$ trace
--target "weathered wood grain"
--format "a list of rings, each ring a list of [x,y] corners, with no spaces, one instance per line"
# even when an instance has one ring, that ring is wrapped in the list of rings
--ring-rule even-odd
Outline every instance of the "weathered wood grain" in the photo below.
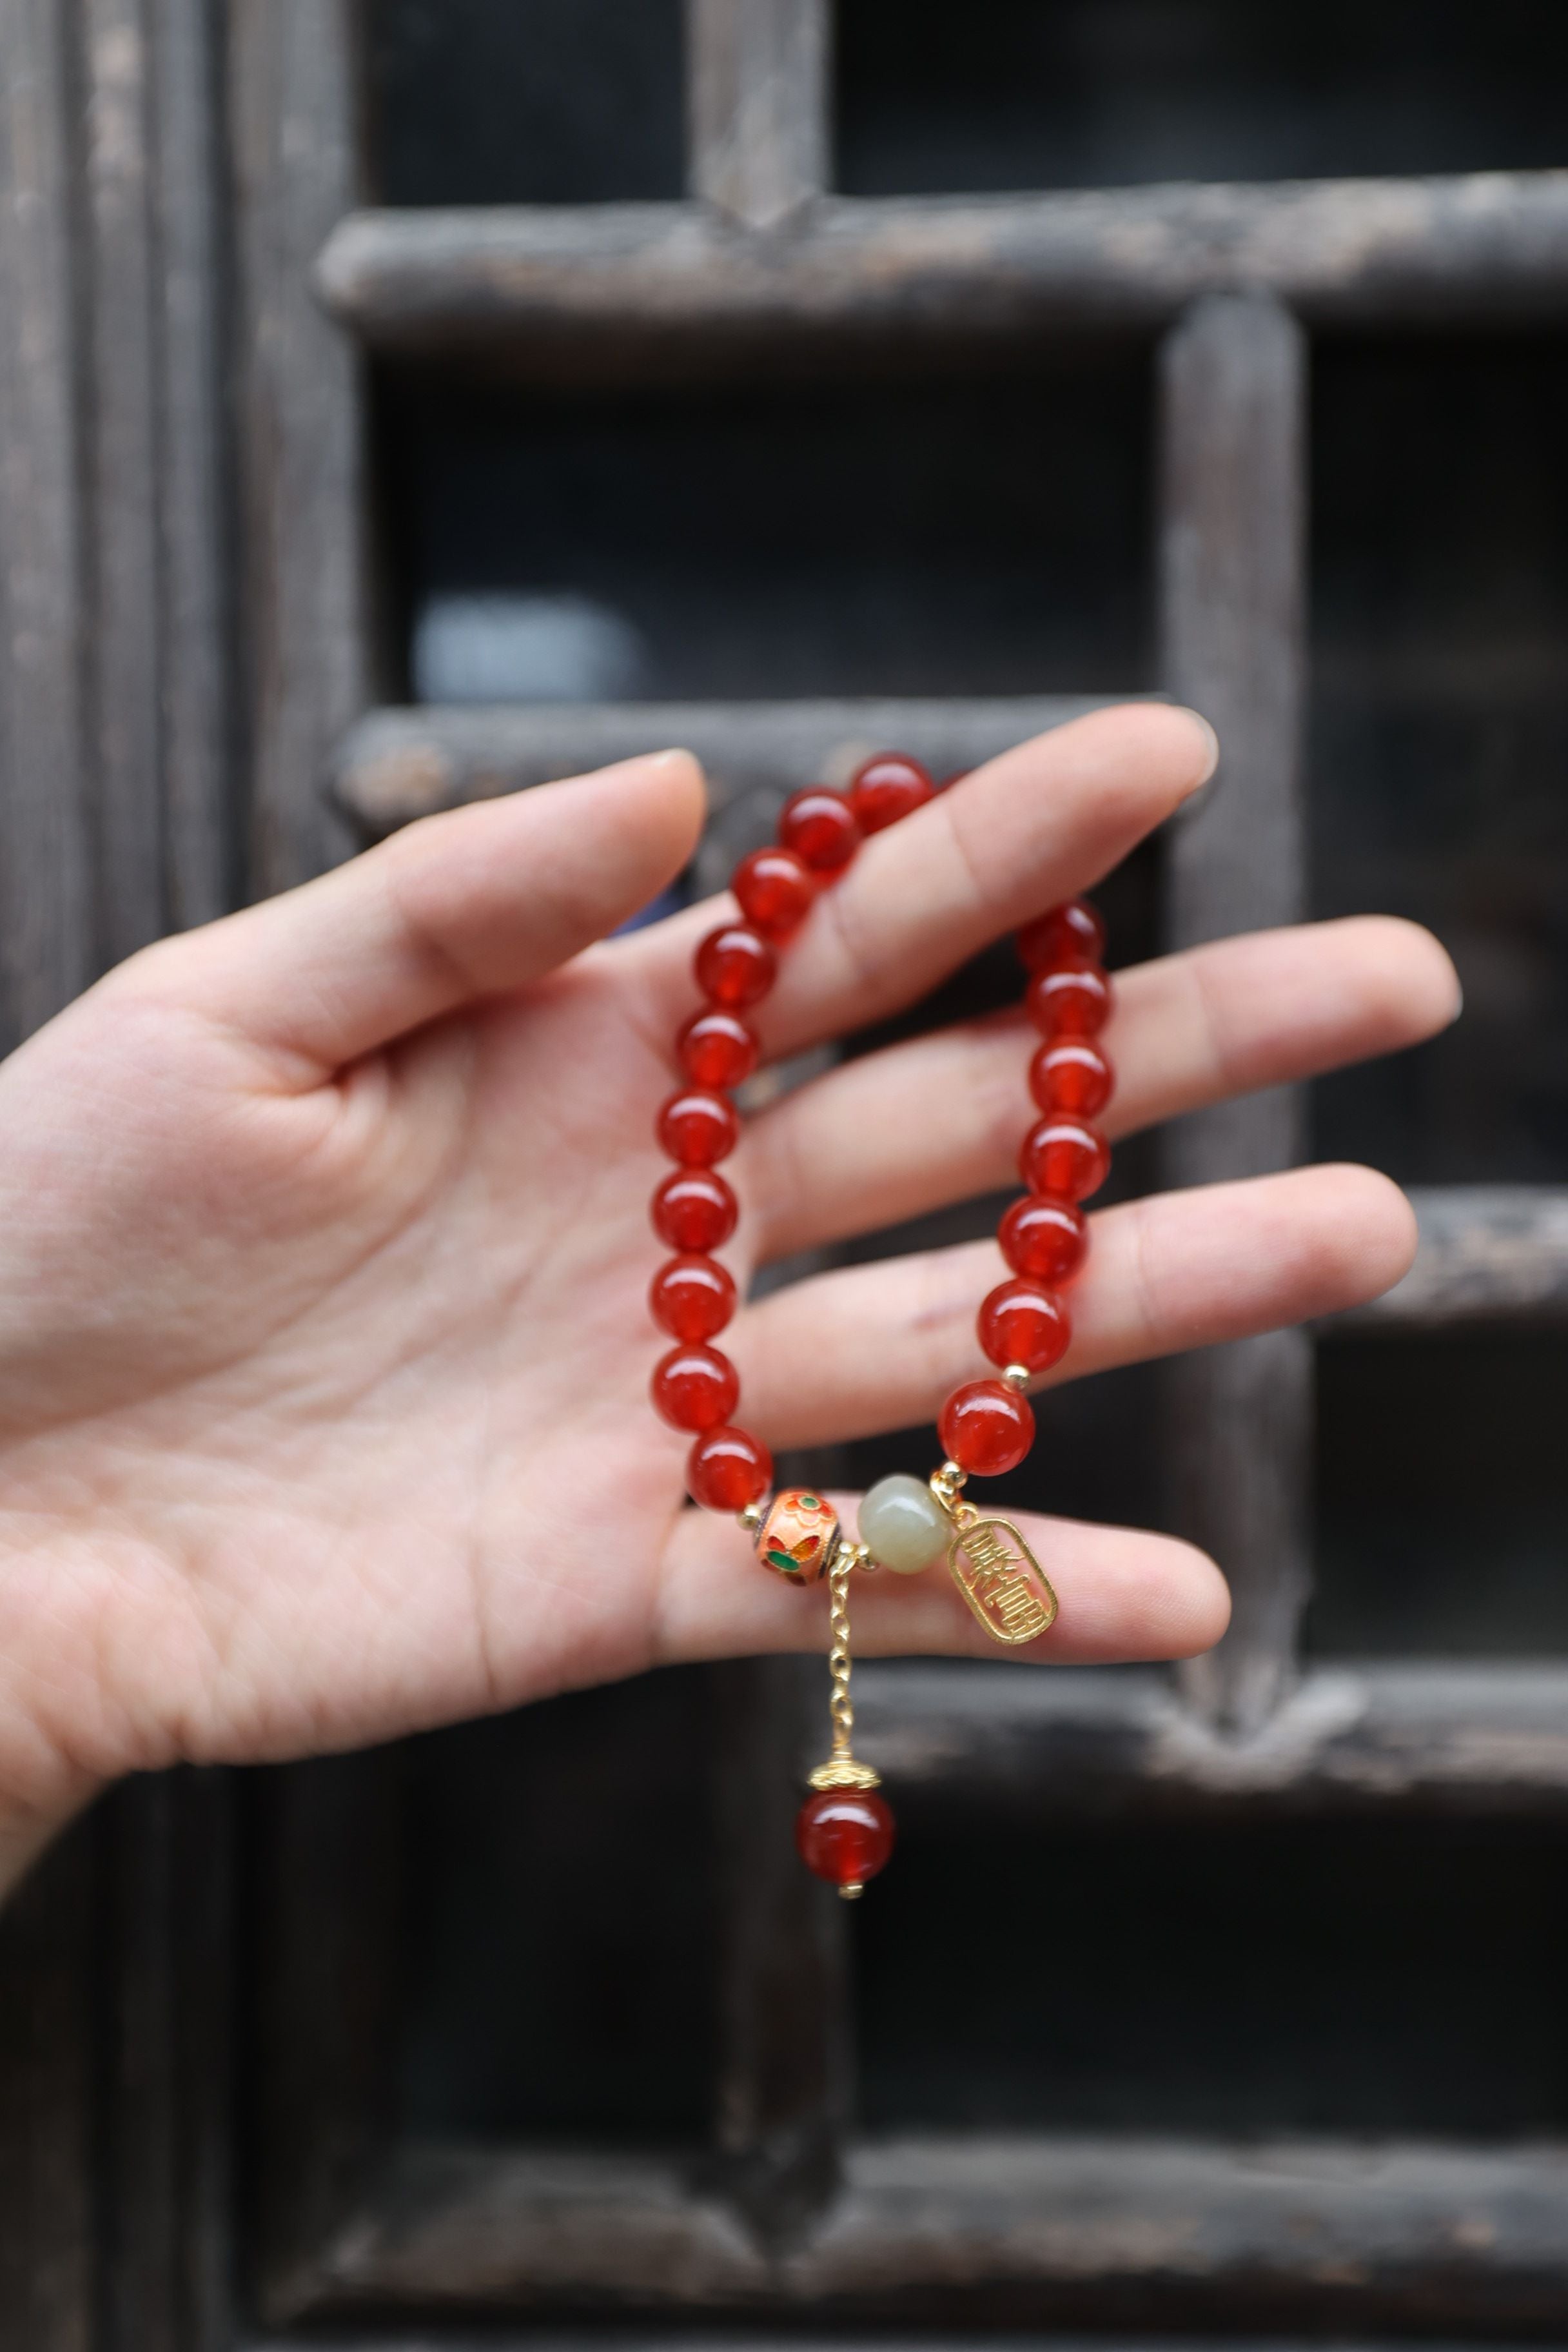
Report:
[[[310,297],[310,257],[355,198],[360,174],[352,0],[235,0],[227,11],[227,84],[237,228],[242,553],[240,630],[247,677],[251,890],[259,895],[295,884],[342,856],[347,845],[320,787],[333,745],[365,704],[368,632],[364,554],[367,524],[360,396],[354,356]]]
[[[1316,1668],[1303,1676],[1261,1728],[1241,1738],[1195,1717],[1164,1672],[1032,1671],[1009,1665],[882,1665],[870,1661],[857,1673],[858,1727],[862,1748],[910,1806],[1077,1817],[1088,1812],[1215,1810],[1317,1812],[1381,1807],[1439,1812],[1563,1813],[1568,1810],[1568,1666],[1416,1664]]]
[[[754,227],[774,226],[823,190],[826,181],[828,25],[826,0],[686,0],[689,184],[693,194],[739,223]]]
[[[1207,292],[1270,290],[1312,324],[1344,327],[1552,320],[1568,283],[1568,172],[1426,179],[1150,186],[1017,196],[818,200],[792,232],[743,235],[706,206],[641,204],[592,207],[359,212],[331,229],[315,273],[322,300],[360,338],[379,348],[438,353],[467,343],[510,347],[517,353],[595,335],[714,338],[831,331],[845,351],[893,331],[945,339],[1062,329],[1158,330]]]
[[[1568,1319],[1568,1191],[1546,1186],[1413,1188],[1409,1195],[1416,1213],[1420,1235],[1416,1260],[1403,1280],[1381,1298],[1333,1319],[1323,1328],[1331,1331],[1396,1332],[1443,1328],[1472,1323],[1542,1324]]]
[[[301,2287],[300,2316],[403,2305],[446,2312],[671,2309],[868,2320],[1035,2326],[1068,2322],[1334,2326],[1400,2321],[1442,2326],[1553,2325],[1568,2291],[1568,2150],[1554,2144],[1496,2148],[1324,2141],[1247,2142],[972,2135],[866,2143],[849,2154],[843,2195],[805,2245],[773,2255],[746,2236],[722,2204],[694,2195],[679,2165],[652,2158],[435,2148],[408,2150],[380,2196],[355,2217]]]
[[[1305,467],[1305,343],[1300,326],[1269,294],[1205,297],[1170,334],[1163,352],[1162,677],[1170,691],[1210,718],[1222,745],[1217,774],[1173,827],[1166,850],[1166,931],[1172,947],[1300,919],[1306,898],[1300,742],[1304,668]],[[1199,1352],[1173,1363],[1167,1374],[1169,1480],[1174,1525],[1221,1561],[1233,1588],[1232,1627],[1217,1650],[1183,1670],[1190,1697],[1212,1718],[1248,1730],[1262,1722],[1289,1681],[1296,1625],[1308,1589],[1307,1523],[1311,1398],[1310,1342],[1300,1331],[1282,1331]],[[1271,1171],[1300,1156],[1300,1096],[1279,1088],[1178,1120],[1162,1141],[1163,1173],[1177,1186]]]
[[[895,744],[921,759],[940,776],[974,766],[1016,743],[1115,698],[1049,696],[989,698],[865,699],[387,708],[373,710],[352,728],[335,750],[331,777],[338,800],[363,836],[374,837],[437,809],[577,773],[638,752],[680,744],[703,763],[715,812],[756,796],[770,826],[785,793],[845,771],[857,758]]]

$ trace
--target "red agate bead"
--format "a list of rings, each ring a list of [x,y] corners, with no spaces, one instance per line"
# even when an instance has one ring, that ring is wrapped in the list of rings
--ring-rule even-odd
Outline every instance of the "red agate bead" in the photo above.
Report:
[[[1014,1277],[994,1287],[984,1300],[977,1319],[978,1337],[985,1356],[1001,1368],[1017,1364],[1035,1374],[1048,1369],[1062,1358],[1071,1339],[1071,1324],[1066,1307],[1052,1293],[1023,1277]]]
[[[1004,1256],[1015,1272],[1047,1284],[1060,1284],[1070,1278],[1081,1266],[1088,1246],[1088,1227],[1082,1212],[1069,1201],[1028,1194],[1013,1204],[1001,1220],[997,1236]]]
[[[777,967],[773,950],[760,934],[746,925],[731,924],[720,927],[700,941],[693,962],[699,985],[717,1003],[732,1010],[742,1009],[759,1001],[773,986]]]
[[[859,823],[845,797],[824,788],[811,788],[793,794],[782,811],[779,825],[779,841],[816,874],[835,874],[849,863],[863,838]]]
[[[948,1456],[972,1475],[995,1476],[1016,1466],[1026,1455],[1035,1436],[1035,1417],[1026,1399],[1004,1382],[985,1380],[964,1383],[949,1396],[939,1417],[938,1434]]]
[[[1106,945],[1106,927],[1097,909],[1089,902],[1079,899],[1059,905],[1020,929],[1015,940],[1021,959],[1031,972],[1055,963],[1076,960],[1097,964],[1102,961]]]
[[[931,777],[920,762],[898,753],[882,753],[865,762],[857,772],[850,783],[848,800],[864,835],[871,835],[894,824],[933,797],[935,788]]]
[[[684,1025],[678,1039],[678,1055],[686,1075],[699,1087],[714,1089],[738,1086],[755,1069],[760,1051],[757,1038],[734,1013],[716,1007],[705,1010]]]
[[[814,1874],[844,1890],[858,1889],[885,1867],[894,1848],[895,1822],[889,1807],[875,1790],[843,1789],[817,1791],[805,1801],[797,1816],[795,1834],[798,1853]]]
[[[695,1342],[710,1339],[730,1322],[736,1304],[736,1286],[725,1266],[704,1255],[693,1254],[673,1257],[661,1267],[650,1286],[649,1305],[653,1318],[661,1329],[679,1341]]]
[[[1098,966],[1083,963],[1052,967],[1037,971],[1029,983],[1025,1001],[1030,1018],[1042,1034],[1049,1038],[1060,1035],[1088,1036],[1096,1034],[1104,1025],[1111,1008],[1111,988],[1108,977]]]
[[[787,939],[799,926],[810,909],[816,892],[810,870],[797,856],[787,848],[768,846],[752,853],[742,861],[731,880],[731,890],[752,927],[767,940],[777,942]]]
[[[1021,1174],[1033,1192],[1079,1202],[1088,1197],[1104,1181],[1111,1158],[1104,1138],[1094,1129],[1076,1120],[1048,1118],[1038,1122],[1026,1138],[1020,1160]]]
[[[653,1194],[650,1212],[656,1232],[669,1247],[684,1252],[705,1253],[725,1242],[734,1231],[738,1214],[738,1202],[727,1182],[710,1169],[680,1169],[663,1180]]]
[[[700,1344],[677,1347],[659,1360],[649,1385],[653,1402],[661,1417],[674,1428],[696,1432],[710,1429],[727,1422],[739,1398],[739,1377],[733,1363],[717,1349]]]
[[[1098,1046],[1082,1037],[1063,1037],[1039,1046],[1030,1062],[1028,1082],[1032,1096],[1041,1111],[1091,1118],[1098,1115],[1110,1099],[1115,1077],[1109,1061]]]
[[[763,1497],[772,1482],[773,1467],[770,1451],[746,1431],[725,1424],[704,1432],[694,1444],[688,1457],[687,1489],[697,1503],[709,1509],[737,1513]]]
[[[708,1090],[686,1089],[672,1096],[661,1106],[656,1130],[660,1146],[670,1158],[685,1166],[710,1166],[729,1156],[739,1138],[739,1118],[726,1097]]]

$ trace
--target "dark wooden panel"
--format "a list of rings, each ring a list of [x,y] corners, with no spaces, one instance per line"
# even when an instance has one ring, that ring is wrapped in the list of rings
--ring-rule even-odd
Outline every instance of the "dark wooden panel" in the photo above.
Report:
[[[88,2352],[95,2345],[96,2213],[92,2185],[94,2071],[92,1943],[96,1823],[89,1820],[69,1832],[10,1899],[0,1925],[0,2342],[18,2352]]]
[[[339,800],[362,834],[374,838],[433,810],[580,772],[636,753],[678,744],[692,750],[707,772],[710,807],[718,811],[757,794],[766,801],[769,824],[783,795],[803,784],[845,775],[855,760],[893,744],[922,759],[939,776],[963,770],[1112,698],[1049,696],[1026,698],[710,703],[542,704],[489,708],[430,707],[374,709],[353,728],[336,750],[332,775]]]
[[[689,121],[689,181],[692,193],[743,225],[761,227],[776,224],[823,190],[827,167],[827,0],[687,0]]]
[[[1522,1186],[1417,1188],[1410,1192],[1421,1232],[1417,1258],[1406,1276],[1385,1296],[1326,1325],[1328,1330],[1436,1330],[1479,1322],[1525,1323],[1560,1322],[1568,1317],[1568,1192],[1558,1188]]]
[[[1270,295],[1206,297],[1174,328],[1163,351],[1163,677],[1171,692],[1211,719],[1222,744],[1216,776],[1173,827],[1167,848],[1167,937],[1173,947],[1300,918],[1306,898],[1299,752],[1304,663],[1304,337]],[[1184,1670],[1190,1696],[1212,1718],[1248,1730],[1262,1723],[1289,1680],[1296,1624],[1306,1595],[1310,1381],[1310,1340],[1286,1330],[1199,1352],[1171,1366],[1167,1382],[1172,1507],[1176,1527],[1216,1557],[1233,1585],[1233,1625],[1218,1649]],[[1300,1096],[1278,1088],[1178,1120],[1163,1141],[1163,1171],[1176,1186],[1258,1173],[1290,1165],[1301,1150]]]
[[[1250,1810],[1316,1812],[1370,1807],[1464,1812],[1562,1812],[1568,1805],[1568,1671],[1558,1665],[1400,1665],[1314,1669],[1303,1676],[1262,1729],[1245,1740],[1226,1736],[1194,1715],[1163,1671],[1039,1670],[1005,1665],[883,1665],[869,1662],[856,1675],[861,1743],[900,1799],[929,1808],[1000,1807],[1036,1816],[1156,1810],[1184,1812],[1245,1804]]]
[[[1568,276],[1568,173],[1228,186],[1181,184],[1002,198],[823,199],[797,235],[746,238],[700,207],[658,205],[358,213],[333,229],[316,270],[322,299],[359,336],[379,348],[438,352],[464,343],[536,347],[596,334],[689,338],[825,331],[854,340],[902,332],[945,336],[1090,327],[1152,329],[1170,321],[1204,293],[1243,287],[1271,289],[1314,322],[1377,325],[1556,318]]]
[[[1413,2144],[1148,2142],[1131,2138],[991,2139],[889,2139],[851,2152],[843,2197],[807,2245],[775,2257],[745,2238],[722,2206],[691,2194],[679,2167],[661,2159],[464,2149],[409,2151],[381,2196],[327,2252],[302,2297],[301,2311],[365,2310],[398,2302],[438,2309],[668,2308],[1044,2325],[1094,2315],[1099,2322],[1349,2325],[1376,2319],[1445,2326],[1555,2324],[1568,2291],[1568,2153],[1552,2145],[1503,2149]]]

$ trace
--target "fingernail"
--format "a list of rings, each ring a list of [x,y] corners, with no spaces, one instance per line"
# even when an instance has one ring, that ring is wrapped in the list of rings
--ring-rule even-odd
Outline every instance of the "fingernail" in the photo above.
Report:
[[[1212,778],[1217,766],[1220,754],[1219,740],[1214,727],[1201,713],[1188,706],[1175,706],[1193,720],[1202,731],[1207,741],[1207,751],[1204,766],[1189,789],[1195,792]]]

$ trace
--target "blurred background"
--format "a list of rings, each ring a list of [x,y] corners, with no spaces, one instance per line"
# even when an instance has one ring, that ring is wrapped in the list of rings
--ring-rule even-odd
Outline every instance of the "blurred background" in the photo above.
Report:
[[[1050,1396],[1013,1502],[1197,1534],[1238,1572],[1238,1631],[1215,1669],[1022,1678],[1015,1667],[884,1665],[865,1675],[867,1739],[900,1804],[898,1863],[851,1919],[775,1861],[826,1685],[819,1661],[672,1671],[348,1760],[120,1791],[0,1928],[0,2340],[35,2347],[445,2342],[475,2331],[1100,2333],[1560,2337],[1568,2309],[1568,16],[1550,0],[244,0],[36,5],[0,15],[10,81],[0,505],[10,600],[6,982],[13,1035],[142,936],[291,881],[420,810],[672,739],[705,752],[716,815],[689,892],[710,888],[795,782],[889,742],[959,767],[1080,700],[1173,691],[1209,710],[1227,751],[1211,811],[1106,882],[1113,962],[1292,914],[1388,909],[1430,925],[1457,960],[1465,1018],[1433,1045],[1243,1116],[1120,1149],[1109,1198],[1308,1156],[1364,1159],[1418,1192],[1424,1257],[1394,1303],[1236,1365],[1109,1374]],[[797,1465],[847,1485],[936,1459],[930,1431]],[[999,949],[900,1027],[1007,1002],[1019,976]],[[855,1245],[863,1255],[989,1231],[987,1202]]]

